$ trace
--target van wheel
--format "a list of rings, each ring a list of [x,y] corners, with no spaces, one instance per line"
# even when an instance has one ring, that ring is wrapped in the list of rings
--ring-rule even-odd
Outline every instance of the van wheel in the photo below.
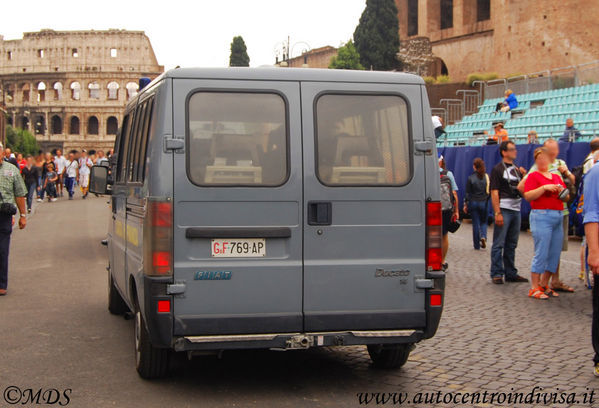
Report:
[[[170,350],[165,348],[157,348],[152,345],[149,340],[149,336],[141,313],[138,309],[135,315],[135,345],[136,369],[141,377],[147,379],[152,379],[165,377],[168,372],[169,364]]]
[[[129,312],[129,308],[116,288],[114,281],[112,278],[110,271],[108,273],[108,282],[109,286],[108,297],[108,309],[111,314],[118,315],[122,315]]]
[[[393,369],[402,367],[407,362],[410,352],[414,348],[413,344],[386,344],[382,345],[367,345],[368,352],[373,363],[376,368],[389,369]]]

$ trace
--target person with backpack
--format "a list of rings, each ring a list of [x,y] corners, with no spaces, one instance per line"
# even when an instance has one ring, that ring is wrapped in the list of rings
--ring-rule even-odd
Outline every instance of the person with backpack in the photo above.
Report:
[[[492,170],[490,178],[490,189],[493,208],[495,225],[493,233],[493,242],[491,252],[491,261],[490,274],[493,284],[504,284],[504,277],[506,282],[528,282],[528,279],[519,275],[515,265],[515,251],[518,244],[521,222],[521,204],[522,196],[518,189],[518,185],[526,171],[523,167],[518,168],[514,163],[517,156],[517,150],[514,142],[508,140],[501,143],[499,148],[502,159]]]
[[[475,250],[486,249],[487,231],[488,203],[490,188],[490,182],[489,177],[486,172],[485,162],[480,158],[475,158],[473,162],[474,173],[469,176],[466,182],[466,193],[464,203],[464,213],[470,213],[472,220],[473,245]]]
[[[595,152],[593,156],[593,165],[586,175],[584,215],[583,221],[588,248],[588,264],[590,269],[594,276],[599,275],[599,166],[594,164],[599,158],[599,152]],[[593,285],[593,291],[592,302],[593,306],[592,323],[592,343],[594,351],[594,364],[593,373],[595,377],[599,377],[599,285]]]
[[[443,156],[439,155],[440,182],[441,190],[442,224],[442,246],[443,270],[447,270],[449,265],[445,261],[449,246],[448,232],[449,232],[451,224],[456,222],[459,218],[458,204],[458,198],[457,193],[458,187],[455,181],[455,177],[451,171],[447,170],[445,161]]]
[[[599,136],[590,141],[590,149],[591,151],[584,161],[582,165],[574,168],[571,172],[575,175],[576,183],[576,196],[570,206],[570,210],[571,218],[574,229],[574,234],[582,238],[580,253],[580,268],[579,279],[584,281],[586,273],[586,250],[587,246],[586,241],[586,237],[584,233],[583,215],[584,207],[584,180],[586,175],[595,164],[595,155],[599,150]]]

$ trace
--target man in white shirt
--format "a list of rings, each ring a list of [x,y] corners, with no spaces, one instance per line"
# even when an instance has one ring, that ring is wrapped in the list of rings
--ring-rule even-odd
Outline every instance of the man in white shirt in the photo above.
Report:
[[[91,168],[94,164],[87,154],[87,150],[83,150],[79,159],[79,184],[81,188],[83,196],[81,197],[85,200],[88,194],[90,173],[91,173]]]
[[[67,162],[66,158],[62,154],[61,150],[57,148],[56,155],[54,160],[56,171],[58,176],[57,185],[57,192],[61,197],[63,196],[64,172]]]
[[[76,178],[77,179],[79,172],[79,168],[78,161],[74,158],[74,153],[70,152],[68,156],[69,156],[65,167],[65,186],[68,192],[69,196],[69,200],[73,199],[74,192],[73,189]]]
[[[436,115],[432,115],[432,122],[435,135],[435,138],[438,139],[442,134],[446,134],[445,130],[442,128],[444,127],[443,120],[442,118]]]

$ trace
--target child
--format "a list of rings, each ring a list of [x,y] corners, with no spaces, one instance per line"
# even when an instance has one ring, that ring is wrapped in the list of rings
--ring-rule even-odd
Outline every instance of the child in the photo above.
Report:
[[[47,168],[46,178],[44,187],[46,192],[48,196],[48,201],[53,202],[57,201],[56,183],[58,179],[58,174],[54,170],[54,163],[48,163]]]

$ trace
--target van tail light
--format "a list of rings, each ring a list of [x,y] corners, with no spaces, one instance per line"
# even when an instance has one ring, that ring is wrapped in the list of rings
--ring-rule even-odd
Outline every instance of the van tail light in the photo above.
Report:
[[[435,270],[442,270],[442,223],[441,202],[426,202],[426,269],[430,271]]]
[[[146,275],[153,276],[172,276],[173,272],[173,250],[172,246],[173,234],[173,219],[172,202],[169,200],[155,200],[149,199],[146,216],[144,222],[144,271]]]

